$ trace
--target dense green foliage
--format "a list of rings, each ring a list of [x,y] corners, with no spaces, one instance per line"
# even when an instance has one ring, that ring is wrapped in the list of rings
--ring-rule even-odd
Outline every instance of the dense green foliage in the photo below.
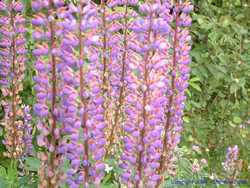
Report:
[[[250,1],[220,0],[205,0],[199,1],[195,1],[196,8],[193,14],[193,24],[192,28],[193,42],[193,49],[191,54],[193,58],[191,67],[192,73],[188,95],[189,99],[186,104],[185,128],[182,146],[189,148],[193,144],[201,146],[201,153],[192,155],[194,157],[207,157],[209,165],[208,172],[211,173],[223,174],[221,163],[224,159],[227,146],[238,144],[240,149],[240,155],[243,160],[242,178],[250,178],[248,169],[250,152],[249,141],[249,121],[250,115],[250,31]]]
[[[187,95],[186,109],[184,118],[185,126],[183,133],[183,138],[179,150],[179,166],[177,178],[188,179],[195,179],[205,178],[209,179],[212,175],[220,179],[225,178],[223,169],[221,164],[225,159],[226,147],[233,145],[239,145],[240,157],[243,161],[242,166],[242,170],[238,178],[248,180],[249,184],[241,185],[237,187],[250,187],[250,96],[250,0],[194,0],[195,10],[192,15],[193,21],[193,25],[191,31],[193,38],[193,49],[191,53],[192,58],[190,86]],[[24,175],[28,171],[32,172],[17,180],[17,171],[13,170],[16,164],[3,157],[4,146],[0,143],[0,188],[13,187],[22,187],[27,188],[36,187],[36,173],[40,162],[35,158],[27,158],[25,161]],[[22,94],[24,103],[32,105],[34,101],[32,87],[33,83],[32,78],[33,71],[32,66],[32,59],[29,57],[28,68],[24,83],[25,90]],[[112,161],[108,161],[111,167],[107,174],[103,187],[111,188],[116,187],[115,180],[119,170],[116,166],[116,162]],[[204,159],[208,160],[208,166],[205,166],[203,170],[196,174],[191,173],[191,165],[197,159]],[[30,4],[30,0],[24,0],[27,6],[26,13],[27,17],[31,16]],[[197,185],[193,187],[217,187],[214,183],[209,184]],[[196,152],[191,149],[193,145],[199,146],[201,150]],[[174,187],[169,180],[165,187]],[[27,48],[32,49],[32,42],[30,39]],[[0,141],[4,132],[0,126]],[[191,185],[186,185],[176,184],[180,187],[191,187]],[[3,118],[3,113],[0,109],[0,118]]]

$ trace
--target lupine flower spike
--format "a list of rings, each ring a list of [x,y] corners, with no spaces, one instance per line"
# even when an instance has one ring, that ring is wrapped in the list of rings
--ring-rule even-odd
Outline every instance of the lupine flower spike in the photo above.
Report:
[[[162,144],[161,135],[163,126],[164,108],[166,101],[164,94],[166,92],[165,87],[167,81],[165,76],[166,66],[166,53],[168,49],[168,43],[164,40],[163,36],[167,36],[170,31],[169,22],[158,16],[165,11],[165,6],[158,2],[153,2],[141,4],[139,7],[140,13],[144,17],[137,17],[130,26],[134,36],[129,42],[128,46],[130,50],[131,62],[129,62],[128,74],[126,78],[128,93],[125,98],[125,109],[126,119],[124,125],[124,130],[126,133],[124,140],[124,150],[121,159],[122,161],[121,166],[124,171],[122,175],[122,182],[129,187],[134,187],[138,188],[147,187],[155,187],[160,177],[157,172],[162,149]]]
[[[191,38],[189,34],[188,28],[191,24],[191,19],[189,15],[193,8],[193,7],[190,3],[177,0],[174,4],[171,4],[167,1],[165,1],[165,5],[173,10],[172,16],[168,12],[161,15],[164,19],[169,19],[173,21],[173,26],[170,37],[171,41],[171,47],[173,51],[172,55],[170,56],[167,74],[166,76],[168,81],[167,84],[167,93],[166,91],[167,102],[165,110],[165,117],[163,137],[163,150],[161,156],[160,165],[158,169],[159,175],[166,173],[169,175],[175,175],[175,154],[174,156],[175,149],[180,140],[180,135],[182,128],[183,121],[182,119],[184,107],[185,98],[185,92],[188,85],[189,74],[190,70],[188,66],[191,61],[189,55],[191,48],[191,43],[190,45]],[[159,185],[162,179],[158,181],[158,185]]]
[[[222,164],[224,169],[226,173],[226,175],[229,180],[229,187],[232,188],[233,188],[236,182],[235,182],[238,175],[241,170],[242,166],[242,161],[243,160],[239,159],[239,149],[237,145],[235,145],[235,146],[227,148],[226,158],[224,162]]]
[[[126,92],[126,80],[128,65],[130,57],[128,55],[129,51],[128,46],[128,42],[131,37],[131,33],[129,29],[130,21],[132,17],[138,15],[130,8],[137,4],[137,0],[129,0],[121,1],[117,0],[107,2],[108,7],[113,10],[109,17],[110,25],[108,29],[108,33],[113,35],[109,37],[110,53],[110,62],[109,66],[111,74],[110,76],[111,94],[112,102],[115,104],[111,107],[112,111],[110,118],[111,119],[109,128],[107,132],[107,139],[108,139],[106,151],[106,157],[110,154],[114,153],[113,150],[117,150],[118,147],[114,147],[114,143],[116,146],[120,143],[119,139],[121,136],[123,119],[124,115],[124,99]],[[124,11],[116,8],[120,6],[124,6]],[[122,35],[118,32],[122,31]]]
[[[19,94],[22,89],[22,82],[24,73],[25,65],[24,66],[25,60],[25,46],[24,48],[25,40],[25,26],[25,19],[21,14],[23,7],[21,1],[0,1],[0,34],[2,35],[0,41],[0,84],[2,88],[2,93],[4,97],[2,104],[4,106],[4,110],[5,114],[4,123],[6,131],[5,138],[3,142],[7,149],[6,156],[15,159],[20,158],[22,155],[24,150],[23,135],[24,127],[22,119],[23,115],[23,110],[21,106],[22,101]]]
[[[105,139],[104,132],[106,125],[104,119],[104,98],[102,95],[102,87],[103,81],[102,76],[103,70],[98,57],[99,55],[98,48],[101,44],[97,31],[100,20],[97,18],[98,10],[96,5],[90,2],[84,1],[80,1],[77,7],[70,3],[69,10],[58,15],[64,20],[59,24],[63,27],[63,36],[61,48],[62,50],[62,58],[63,82],[62,99],[64,112],[62,113],[62,117],[64,126],[65,134],[70,135],[69,139],[64,141],[61,146],[61,151],[67,151],[66,155],[71,164],[70,168],[67,172],[67,184],[72,188],[83,186],[88,187],[93,185],[98,187],[104,174],[104,163],[103,163]],[[75,101],[76,98],[80,100]]]
[[[32,2],[32,7],[37,13],[32,20],[32,23],[35,28],[35,32],[33,33],[33,37],[36,41],[36,48],[34,49],[33,54],[37,59],[35,65],[38,74],[34,77],[37,102],[34,106],[34,111],[39,118],[37,125],[40,134],[37,138],[37,142],[39,146],[44,147],[45,151],[38,154],[42,162],[40,169],[40,183],[39,187],[44,188],[55,188],[60,186],[61,175],[60,166],[62,161],[58,146],[60,142],[61,133],[60,114],[59,106],[60,106],[59,100],[60,82],[59,76],[60,54],[60,49],[58,48],[60,41],[60,29],[57,24],[57,13],[64,4],[64,0],[36,0]]]
[[[33,128],[31,123],[32,119],[31,112],[30,113],[30,108],[29,106],[25,106],[24,109],[24,123],[23,127],[24,127],[23,135],[24,151],[24,155],[29,156],[29,155],[33,155],[33,151],[32,136]]]

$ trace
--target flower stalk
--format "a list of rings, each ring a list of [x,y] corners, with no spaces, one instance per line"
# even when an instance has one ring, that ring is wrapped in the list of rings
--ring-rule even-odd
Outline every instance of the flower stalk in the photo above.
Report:
[[[23,136],[24,132],[23,121],[23,110],[21,106],[22,101],[20,97],[20,93],[22,90],[22,81],[24,76],[25,64],[25,49],[23,46],[25,43],[25,20],[21,13],[23,9],[23,4],[19,1],[0,1],[1,12],[0,21],[1,23],[0,32],[2,36],[0,42],[0,83],[2,87],[2,91],[4,98],[2,105],[4,106],[5,116],[4,121],[6,132],[5,138],[3,142],[5,144],[7,151],[5,154],[8,158],[16,159],[20,158],[23,154],[24,150],[24,145],[22,141]]]
[[[190,61],[189,52],[191,48],[189,43],[190,37],[187,29],[191,24],[190,18],[188,14],[192,11],[193,7],[189,2],[182,2],[176,1],[173,5],[173,14],[172,18],[174,22],[172,32],[173,39],[172,44],[173,52],[171,62],[172,62],[169,68],[169,75],[167,75],[169,79],[169,91],[166,96],[168,101],[165,110],[165,122],[163,136],[163,150],[161,154],[160,163],[159,167],[157,170],[159,175],[160,175],[167,171],[170,175],[175,172],[172,172],[175,160],[174,153],[176,147],[179,142],[180,138],[180,133],[182,129],[183,120],[182,119],[185,98],[185,91],[188,86],[187,81],[189,77],[189,69],[188,65]],[[163,180],[163,176],[157,183],[158,188]]]
[[[60,123],[60,115],[59,108],[60,102],[58,98],[60,82],[58,72],[59,74],[60,51],[58,47],[59,40],[58,33],[60,29],[57,25],[57,11],[64,5],[64,1],[55,1],[51,0],[47,1],[42,1],[38,0],[32,2],[33,9],[38,12],[32,20],[32,23],[36,30],[33,34],[33,38],[37,41],[37,44],[33,54],[37,59],[36,64],[37,75],[33,78],[36,84],[35,89],[36,90],[37,102],[34,106],[34,111],[39,118],[39,121],[37,127],[40,133],[40,134],[37,138],[38,145],[46,148],[45,152],[42,152],[38,155],[42,162],[40,169],[40,174],[41,178],[40,187],[53,188],[60,186],[61,174],[60,165],[62,161],[60,152],[57,150],[60,142],[60,137],[61,131],[59,127]]]
[[[111,126],[110,134],[108,137],[108,144],[107,148],[106,157],[108,156],[109,152],[111,152],[111,148],[114,142],[114,132],[117,132],[119,135],[119,130],[117,126],[119,126],[120,120],[122,115],[122,109],[124,101],[125,83],[126,70],[127,64],[126,66],[127,61],[128,45],[128,41],[127,43],[128,37],[128,8],[129,4],[128,0],[126,0],[125,5],[124,21],[123,32],[123,45],[122,56],[121,63],[122,61],[121,72],[120,81],[119,86],[120,84],[119,90],[119,94],[116,106],[115,108],[114,121]]]

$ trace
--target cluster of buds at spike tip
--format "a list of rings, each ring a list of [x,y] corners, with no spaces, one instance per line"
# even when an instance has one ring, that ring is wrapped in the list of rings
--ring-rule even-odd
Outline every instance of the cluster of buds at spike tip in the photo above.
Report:
[[[61,128],[63,125],[61,122],[60,100],[59,95],[64,88],[61,87],[61,81],[60,77],[62,72],[61,63],[61,54],[60,45],[61,28],[58,23],[59,19],[57,13],[63,11],[64,1],[62,0],[36,0],[32,2],[32,8],[36,13],[32,19],[32,24],[34,27],[33,37],[36,41],[35,49],[33,50],[33,54],[36,58],[35,67],[37,73],[34,78],[35,84],[34,88],[36,92],[36,104],[34,104],[34,111],[38,118],[37,127],[39,134],[37,137],[37,141],[38,145],[44,148],[42,152],[38,153],[41,160],[41,165],[39,173],[40,177],[40,183],[39,187],[44,188],[55,188],[60,186],[61,174],[62,155],[59,151],[59,147],[61,135]]]
[[[21,13],[23,9],[22,1],[16,1],[13,0],[9,1],[1,1],[0,4],[0,84],[2,88],[1,90],[4,98],[1,103],[3,106],[5,115],[3,124],[5,125],[6,132],[4,141],[2,142],[5,144],[7,151],[5,154],[6,156],[15,159],[22,157],[24,146],[22,138],[23,138],[23,110],[21,106],[22,102],[20,96],[20,91],[22,91],[22,83],[25,67],[25,57],[24,55],[26,51],[24,46],[25,42],[25,20]]]

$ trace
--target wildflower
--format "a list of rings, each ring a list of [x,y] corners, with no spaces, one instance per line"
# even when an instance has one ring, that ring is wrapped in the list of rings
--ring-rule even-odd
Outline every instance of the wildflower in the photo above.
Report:
[[[44,147],[44,152],[39,153],[41,164],[39,173],[40,177],[40,187],[55,188],[60,186],[61,176],[60,166],[62,162],[62,157],[58,146],[60,142],[61,133],[60,117],[61,112],[59,106],[58,97],[60,86],[59,70],[60,55],[60,51],[57,47],[58,36],[56,35],[56,31],[60,31],[60,27],[56,26],[57,20],[55,19],[56,15],[56,10],[65,3],[59,3],[59,1],[46,1],[36,0],[31,2],[33,8],[37,13],[32,20],[32,23],[35,27],[34,39],[36,39],[36,46],[32,54],[36,57],[35,67],[38,73],[34,76],[35,86],[34,88],[36,92],[37,100],[34,106],[34,111],[38,118],[37,126],[39,133],[37,139],[38,145]]]
[[[0,29],[0,33],[2,36],[0,40],[0,84],[2,87],[2,91],[4,98],[2,104],[4,108],[5,115],[4,119],[4,123],[6,131],[5,138],[3,142],[5,144],[7,151],[5,154],[8,157],[15,159],[19,158],[23,155],[24,149],[24,144],[22,139],[24,132],[24,123],[22,120],[24,113],[21,104],[20,92],[22,91],[22,81],[24,76],[25,64],[25,55],[24,55],[26,51],[23,45],[25,42],[25,30],[24,26],[25,20],[21,14],[23,7],[22,3],[19,1],[0,1],[0,20],[1,24]]]
[[[129,49],[129,56],[133,57],[128,68],[128,74],[126,78],[127,86],[127,94],[125,98],[125,117],[124,130],[126,131],[126,135],[123,140],[124,144],[124,150],[120,160],[122,160],[121,167],[123,168],[122,181],[128,186],[133,185],[136,187],[155,187],[161,176],[156,172],[160,165],[160,159],[162,148],[162,143],[161,136],[163,125],[162,117],[164,117],[164,105],[166,102],[164,95],[165,87],[156,87],[159,85],[163,85],[166,83],[162,79],[166,68],[166,64],[156,70],[154,65],[158,62],[160,62],[163,55],[162,48],[154,44],[163,40],[161,28],[152,25],[158,19],[157,16],[159,10],[152,7],[150,3],[143,3],[139,9],[144,16],[143,18],[136,18],[132,23],[130,28],[133,33],[133,39],[128,43]],[[167,23],[164,23],[166,27],[169,27]],[[166,30],[164,34],[168,34],[168,30]],[[158,37],[153,36],[158,35]]]

